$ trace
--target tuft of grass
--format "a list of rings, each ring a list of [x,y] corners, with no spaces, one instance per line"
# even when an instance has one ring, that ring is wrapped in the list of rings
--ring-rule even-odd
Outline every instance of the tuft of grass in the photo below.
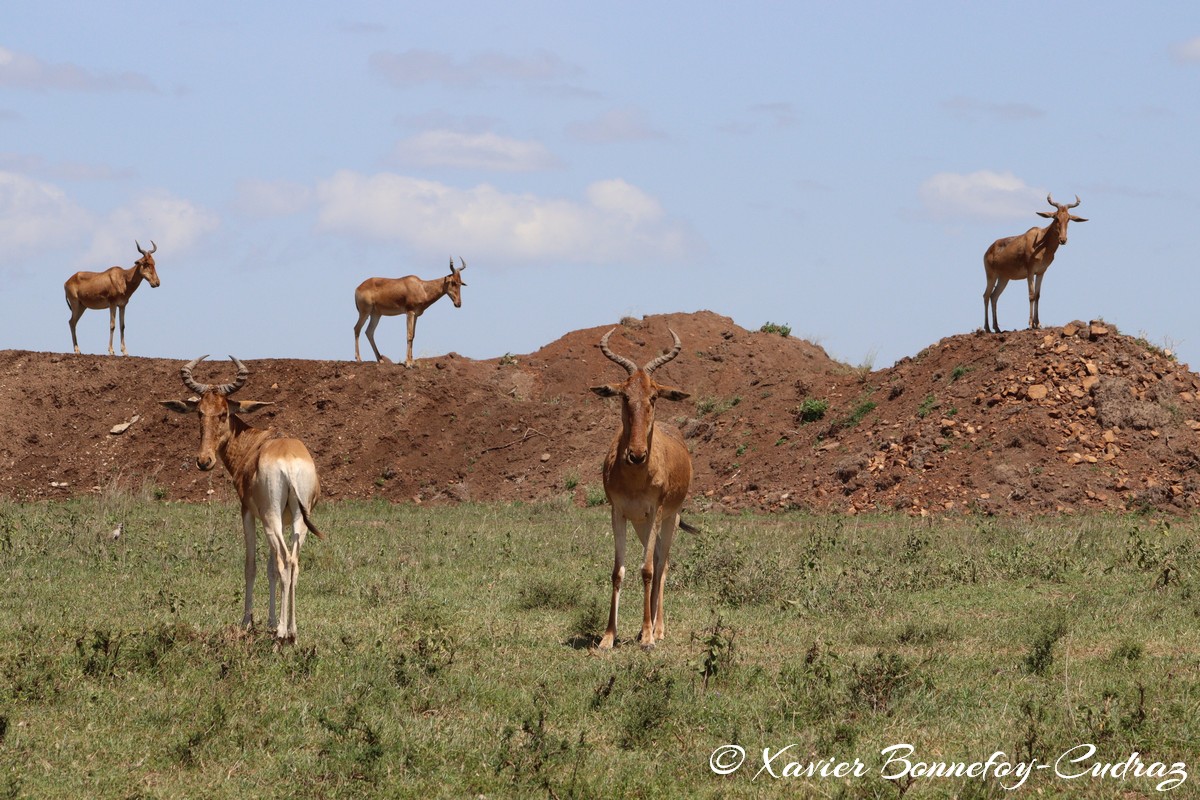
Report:
[[[760,332],[771,334],[777,334],[785,338],[789,337],[792,329],[789,325],[783,324],[777,324],[768,321],[760,328]]]
[[[817,421],[823,418],[828,410],[829,404],[826,400],[814,398],[805,398],[797,409],[796,416],[798,423],[802,425]]]

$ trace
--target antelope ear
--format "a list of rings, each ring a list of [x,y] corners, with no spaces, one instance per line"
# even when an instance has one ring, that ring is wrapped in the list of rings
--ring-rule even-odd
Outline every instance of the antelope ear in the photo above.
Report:
[[[1055,214],[1052,212],[1037,211],[1036,214],[1041,217],[1046,218],[1054,218]]]
[[[613,397],[619,395],[620,391],[619,387],[610,384],[590,387],[590,390],[601,397]]]
[[[234,408],[235,413],[242,413],[246,414],[255,412],[265,407],[274,405],[274,402],[266,401],[240,400],[227,399],[228,404]]]
[[[174,400],[160,400],[159,404],[166,408],[175,412],[185,414],[194,412],[198,404],[198,400],[189,399],[184,401]]]
[[[690,393],[684,391],[675,387],[659,385],[658,388],[658,397],[672,401],[681,401],[690,397]]]
[[[1081,218],[1074,215],[1070,216],[1070,220],[1079,223],[1086,222],[1089,220],[1086,218]]]

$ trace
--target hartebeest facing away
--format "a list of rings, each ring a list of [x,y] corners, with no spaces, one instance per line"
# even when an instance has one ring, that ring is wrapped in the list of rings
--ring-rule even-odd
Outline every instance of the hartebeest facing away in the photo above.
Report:
[[[113,338],[118,308],[120,313],[120,339],[122,355],[127,355],[125,340],[125,307],[143,279],[148,280],[152,288],[160,285],[153,256],[157,245],[152,241],[152,248],[146,252],[135,239],[135,246],[142,255],[129,270],[114,266],[103,272],[80,271],[71,276],[64,284],[66,299],[71,312],[69,323],[75,353],[80,354],[76,333],[76,324],[86,309],[110,309],[110,335],[108,353],[114,355]]]
[[[1030,308],[1029,327],[1034,330],[1040,327],[1039,311],[1040,290],[1043,277],[1053,260],[1058,247],[1067,243],[1068,222],[1086,222],[1086,219],[1072,215],[1069,210],[1081,204],[1078,195],[1073,204],[1057,204],[1049,193],[1046,200],[1057,209],[1053,212],[1037,211],[1038,215],[1052,220],[1046,228],[1033,227],[1021,235],[1002,238],[994,242],[986,251],[984,261],[987,284],[983,297],[985,313],[984,331],[1001,332],[997,317],[996,307],[998,298],[1011,279],[1026,279],[1028,283]],[[988,314],[989,304],[991,309],[990,328]]]
[[[294,642],[296,635],[295,590],[300,569],[299,553],[308,529],[319,538],[324,538],[309,517],[319,494],[319,481],[313,457],[299,439],[281,437],[273,428],[259,429],[244,422],[236,415],[253,412],[274,403],[231,399],[231,395],[244,385],[250,372],[242,362],[230,356],[239,371],[234,382],[215,386],[195,382],[191,372],[206,355],[187,363],[180,371],[183,384],[198,396],[184,401],[166,400],[160,403],[174,412],[199,414],[201,439],[196,462],[201,471],[211,470],[220,458],[231,477],[240,501],[245,547],[245,600],[243,626],[253,626],[253,588],[256,572],[256,548],[255,519],[261,521],[268,544],[269,610],[268,629],[275,629],[277,641]],[[280,582],[280,615],[276,618],[276,584]]]
[[[461,268],[455,268],[452,256],[450,262],[450,275],[435,280],[423,280],[413,275],[395,279],[375,277],[363,281],[355,290],[355,303],[360,315],[354,328],[356,361],[361,361],[359,346],[359,335],[365,320],[370,317],[366,335],[377,360],[381,362],[389,362],[387,358],[381,355],[373,335],[381,317],[407,314],[407,352],[405,366],[411,368],[413,364],[412,349],[417,318],[431,305],[443,296],[448,294],[456,308],[461,307],[461,287],[467,285],[462,281],[461,272],[468,266],[460,256]]]
[[[690,395],[678,388],[658,383],[651,377],[655,370],[677,357],[683,346],[673,330],[674,348],[639,368],[635,362],[612,352],[608,344],[614,329],[605,334],[599,345],[602,354],[628,371],[625,382],[592,387],[599,396],[620,398],[623,422],[610,447],[603,465],[603,483],[610,506],[615,552],[608,626],[599,645],[604,650],[612,647],[616,637],[619,598],[625,572],[624,562],[627,522],[632,523],[644,548],[642,574],[644,593],[643,619],[640,637],[642,648],[649,648],[665,635],[663,600],[670,551],[682,504],[690,486],[692,474],[691,458],[681,435],[674,427],[654,421],[657,399],[681,401]]]

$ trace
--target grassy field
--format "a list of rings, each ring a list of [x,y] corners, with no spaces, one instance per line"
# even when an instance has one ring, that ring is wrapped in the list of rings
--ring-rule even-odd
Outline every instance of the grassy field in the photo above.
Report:
[[[604,626],[612,555],[606,508],[578,509],[565,504],[437,508],[345,503],[318,506],[316,520],[329,538],[306,545],[298,593],[299,642],[277,651],[265,631],[240,632],[243,546],[233,506],[173,504],[114,492],[93,498],[52,504],[0,504],[0,797],[225,798],[282,797],[1007,797],[1022,778],[1014,765],[1036,763],[1018,792],[1043,797],[1143,797],[1200,795],[1200,645],[1197,523],[1134,517],[916,520],[896,517],[696,516],[704,533],[679,537],[667,593],[667,640],[649,653],[637,647],[640,546],[633,535],[618,649],[604,655],[590,650]],[[917,761],[975,772],[927,777]],[[265,618],[265,567],[260,557],[258,617]],[[1117,764],[1101,777],[1086,771]]]

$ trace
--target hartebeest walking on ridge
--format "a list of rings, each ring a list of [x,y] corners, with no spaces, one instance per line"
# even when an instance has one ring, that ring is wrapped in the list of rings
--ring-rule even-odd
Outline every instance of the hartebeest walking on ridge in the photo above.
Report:
[[[1049,193],[1046,200],[1057,209],[1053,212],[1037,211],[1039,216],[1052,220],[1046,228],[1033,227],[1021,235],[1002,238],[994,242],[986,251],[984,261],[987,284],[983,297],[985,314],[984,332],[1001,332],[997,317],[996,307],[998,298],[1012,279],[1026,279],[1028,283],[1030,308],[1029,325],[1031,329],[1040,328],[1039,310],[1040,290],[1043,277],[1053,260],[1058,247],[1067,243],[1068,222],[1084,222],[1088,220],[1072,215],[1069,210],[1081,204],[1078,195],[1073,204],[1057,204]],[[991,328],[988,315],[989,304],[991,309]]]
[[[127,355],[125,339],[125,308],[131,297],[144,278],[152,288],[160,285],[153,256],[157,245],[151,240],[152,248],[146,252],[135,239],[135,246],[142,255],[129,270],[114,266],[103,272],[80,271],[71,276],[64,284],[66,300],[71,312],[69,323],[75,355],[80,353],[76,332],[76,324],[86,309],[110,309],[110,335],[108,353],[114,355],[113,338],[118,308],[120,319],[120,342],[122,355]]]
[[[610,505],[615,552],[608,626],[598,647],[609,650],[615,643],[619,600],[625,572],[624,562],[627,522],[632,523],[644,548],[642,572],[644,600],[640,645],[648,649],[665,634],[663,601],[670,551],[677,524],[693,531],[679,521],[679,512],[690,486],[692,471],[690,453],[676,428],[655,421],[655,406],[658,399],[681,401],[690,396],[686,391],[654,381],[651,373],[678,356],[683,346],[673,330],[674,348],[639,368],[633,360],[614,354],[607,344],[615,328],[604,335],[599,344],[602,354],[628,371],[626,381],[591,388],[599,396],[620,398],[622,424],[608,451],[603,468],[603,485]]]
[[[412,275],[396,279],[375,277],[366,279],[355,290],[355,303],[360,315],[354,328],[355,340],[355,360],[361,362],[359,347],[359,335],[365,320],[370,317],[366,335],[377,360],[382,363],[390,361],[379,352],[373,335],[381,317],[407,314],[407,352],[405,366],[410,368],[414,365],[412,349],[417,318],[431,305],[444,295],[449,295],[456,309],[461,307],[461,287],[467,285],[462,281],[461,272],[468,266],[460,256],[461,268],[455,268],[452,256],[450,262],[450,275],[440,279],[424,280]]]
[[[245,545],[245,600],[243,626],[253,627],[253,589],[256,572],[255,519],[261,521],[268,544],[269,610],[268,629],[275,629],[277,641],[294,643],[296,635],[296,584],[300,570],[299,553],[308,529],[319,538],[324,538],[309,517],[319,494],[319,480],[313,458],[301,440],[281,437],[273,428],[258,429],[242,421],[236,414],[251,413],[274,403],[231,399],[231,395],[244,385],[250,372],[242,362],[230,356],[239,371],[234,382],[215,386],[194,381],[192,371],[205,355],[186,364],[179,372],[184,385],[199,396],[183,401],[167,400],[159,402],[174,412],[200,414],[201,441],[196,461],[200,470],[211,470],[219,458],[231,476],[240,501]],[[280,615],[276,617],[276,582],[280,585]]]

